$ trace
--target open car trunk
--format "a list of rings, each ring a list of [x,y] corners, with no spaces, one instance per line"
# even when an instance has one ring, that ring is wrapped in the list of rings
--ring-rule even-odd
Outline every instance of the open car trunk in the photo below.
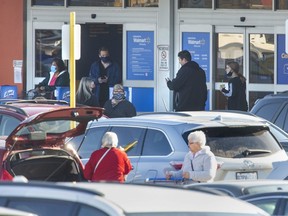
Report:
[[[21,175],[25,176],[29,180],[50,181],[57,182],[61,182],[68,181],[66,182],[77,181],[83,181],[82,172],[75,159],[63,150],[41,149],[42,150],[33,150],[23,151],[16,153],[10,155],[6,165],[7,170],[12,176]]]

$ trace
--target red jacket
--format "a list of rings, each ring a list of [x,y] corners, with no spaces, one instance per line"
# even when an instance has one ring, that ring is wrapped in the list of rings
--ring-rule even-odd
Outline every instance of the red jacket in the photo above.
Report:
[[[117,148],[112,147],[99,164],[95,172],[94,171],[96,165],[105,152],[109,149],[107,148],[102,148],[93,152],[89,160],[85,166],[84,172],[84,176],[87,180],[96,181],[113,181],[124,182],[125,180],[125,175],[126,175],[132,170],[132,166],[125,152]]]

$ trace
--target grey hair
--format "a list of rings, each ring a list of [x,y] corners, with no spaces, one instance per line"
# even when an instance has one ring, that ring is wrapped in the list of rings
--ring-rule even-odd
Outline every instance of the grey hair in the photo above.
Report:
[[[201,148],[203,148],[206,144],[206,136],[204,132],[202,131],[193,131],[195,132],[191,132],[188,136],[188,141],[191,141],[199,143]]]
[[[79,86],[76,93],[76,99],[77,103],[82,104],[83,104],[88,100],[89,100],[92,95],[92,93],[90,89],[91,83],[95,81],[92,78],[88,77],[82,77],[80,81]]]
[[[114,91],[122,90],[124,93],[124,87],[120,84],[115,84],[113,88],[113,92]]]
[[[113,147],[117,147],[118,145],[118,138],[116,133],[112,132],[106,132],[103,137],[102,140],[102,147],[107,147],[109,148]]]

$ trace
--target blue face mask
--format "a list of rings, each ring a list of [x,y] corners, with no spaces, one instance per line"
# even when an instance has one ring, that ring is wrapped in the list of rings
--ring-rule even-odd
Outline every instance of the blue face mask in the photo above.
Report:
[[[53,73],[57,71],[57,70],[56,66],[52,65],[50,69],[51,73],[52,71]]]

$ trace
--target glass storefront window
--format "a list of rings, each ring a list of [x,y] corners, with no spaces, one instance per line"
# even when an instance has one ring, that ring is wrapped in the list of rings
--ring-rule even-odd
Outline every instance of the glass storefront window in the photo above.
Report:
[[[266,92],[252,91],[254,92],[250,91],[249,94],[249,110],[251,110],[251,109],[254,105],[257,99],[263,98],[265,96],[269,94],[273,94],[273,92]]]
[[[35,5],[44,6],[64,6],[64,0],[32,0],[31,2],[32,6],[37,6]]]
[[[234,1],[228,0],[216,0],[216,8],[219,9],[257,9],[272,10],[272,0],[233,0]]]
[[[275,50],[274,41],[274,35],[272,34],[250,34],[249,37],[249,82],[252,83],[264,83],[268,84],[270,83],[274,84],[274,48]]]
[[[126,2],[126,7],[158,7],[159,5],[159,0],[126,0],[127,4]]]
[[[288,1],[286,0],[276,0],[276,10],[287,10],[288,8]]]
[[[35,77],[44,77],[49,73],[51,64],[54,57],[55,58],[56,57],[61,58],[61,30],[46,30],[40,29],[42,30],[35,30]]]
[[[212,0],[179,0],[179,8],[212,8]]]
[[[67,0],[67,5],[70,6],[92,6],[109,7],[122,7],[122,0]]]
[[[215,81],[218,82],[228,82],[228,80],[226,76],[225,68],[228,62],[235,61],[237,61],[241,67],[243,64],[243,34],[225,33],[218,33],[216,36],[218,40],[217,47],[217,67]],[[240,72],[242,72],[242,70],[240,67]]]

